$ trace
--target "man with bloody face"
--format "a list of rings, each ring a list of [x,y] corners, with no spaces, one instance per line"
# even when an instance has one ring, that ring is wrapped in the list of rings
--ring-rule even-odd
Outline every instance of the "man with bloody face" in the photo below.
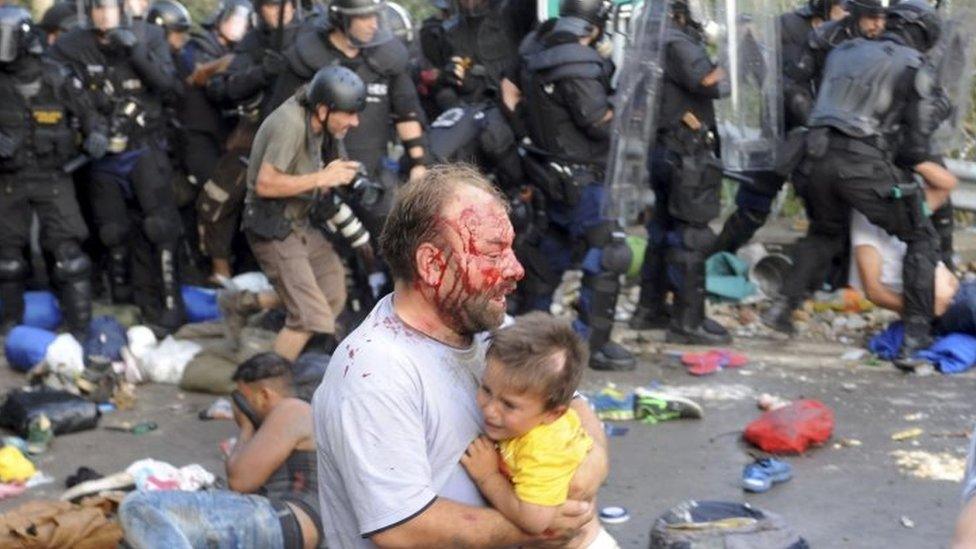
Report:
[[[467,166],[449,165],[436,167],[401,190],[381,236],[381,247],[395,281],[394,292],[382,299],[358,328],[340,344],[313,399],[325,541],[329,546],[358,547],[413,545],[440,546],[459,542],[469,547],[517,545],[544,539],[526,534],[487,505],[458,461],[468,445],[482,430],[482,418],[475,398],[485,365],[487,330],[500,326],[505,320],[506,298],[525,274],[512,249],[514,234],[503,200],[482,175]],[[570,543],[591,516],[590,502],[607,471],[606,442],[598,421],[583,401],[571,403],[596,443],[575,476],[568,502],[559,508],[557,527],[548,535]]]

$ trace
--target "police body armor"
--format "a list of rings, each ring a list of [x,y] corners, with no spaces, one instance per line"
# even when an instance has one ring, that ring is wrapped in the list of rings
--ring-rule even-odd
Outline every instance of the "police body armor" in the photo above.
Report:
[[[828,58],[817,99],[809,119],[809,127],[830,127],[853,138],[877,137],[883,139],[895,133],[902,113],[896,102],[899,96],[898,85],[904,83],[905,70],[916,69],[922,65],[922,56],[917,50],[888,41],[875,41],[863,39],[854,39],[846,42],[835,49]]]
[[[454,56],[472,59],[476,66],[482,67],[484,72],[483,80],[473,91],[472,100],[481,100],[485,93],[492,93],[518,54],[518,38],[505,17],[500,15],[503,2],[494,2],[488,13],[482,16],[470,17],[455,15],[443,23],[443,40],[446,48],[445,61]]]
[[[216,75],[208,82],[207,91],[210,98],[225,107],[245,107],[246,113],[256,119],[263,119],[273,107],[271,93],[274,81],[269,82],[262,68],[265,53],[270,50],[277,51],[287,50],[294,42],[299,28],[298,21],[287,24],[281,34],[281,44],[276,44],[277,36],[275,30],[261,26],[250,30],[235,47],[235,58],[225,73]]]
[[[66,70],[52,61],[41,59],[36,61],[40,69],[34,82],[19,82],[13,74],[0,71],[0,131],[13,138],[18,145],[12,158],[0,160],[0,172],[16,171],[29,173],[34,169],[42,173],[49,173],[53,170],[60,171],[63,165],[77,156],[79,151],[76,136],[64,99],[58,95],[67,76]],[[29,100],[21,90],[27,90],[26,95],[34,94]]]
[[[665,132],[672,131],[681,124],[681,120],[686,112],[691,112],[701,123],[709,128],[715,128],[715,114],[713,102],[718,96],[690,93],[685,90],[669,75],[675,70],[683,70],[684,68],[665,66],[658,123],[658,127]],[[691,28],[685,31],[669,26],[665,36],[666,48],[678,48],[692,50],[688,57],[698,56],[701,63],[711,63],[700,39],[689,34]]]
[[[164,131],[166,122],[163,113],[163,103],[159,93],[149,89],[128,58],[126,52],[99,45],[94,31],[78,28],[59,38],[55,46],[57,53],[72,65],[85,87],[90,91],[96,110],[109,122],[109,152],[116,153],[137,149],[144,146],[149,136]]]
[[[533,144],[526,168],[538,184],[551,200],[574,205],[578,197],[578,186],[603,179],[610,139],[596,139],[577,125],[569,111],[554,96],[555,86],[560,80],[577,78],[600,80],[610,96],[610,65],[594,49],[577,43],[561,44],[534,52],[530,34],[523,46],[522,82],[526,105],[532,105],[526,114],[528,131]],[[539,169],[540,164],[546,167],[544,171]]]
[[[360,125],[350,130],[344,140],[350,157],[362,163],[370,175],[378,174],[381,157],[386,153],[388,143],[391,137],[390,123],[394,116],[391,93],[395,92],[391,85],[394,78],[405,73],[408,67],[409,55],[407,49],[399,39],[394,39],[372,47],[362,49],[357,57],[350,59],[334,48],[328,38],[331,27],[319,20],[309,20],[299,31],[294,46],[285,52],[290,71],[302,82],[309,82],[319,68],[334,64],[340,64],[355,72],[363,81],[367,90],[366,108],[359,114]],[[287,96],[279,89],[275,94],[277,101],[283,101],[295,90],[286,90]]]
[[[797,67],[797,60],[801,59],[804,53],[810,33],[813,29],[811,20],[813,16],[808,5],[791,12],[780,15],[781,52],[786,129],[789,129],[803,124],[809,113],[810,103],[792,106],[790,98],[799,96],[810,98],[813,93],[809,80]]]

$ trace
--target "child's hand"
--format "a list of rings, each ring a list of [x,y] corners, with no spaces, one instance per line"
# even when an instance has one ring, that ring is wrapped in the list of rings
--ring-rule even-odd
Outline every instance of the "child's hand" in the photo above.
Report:
[[[494,442],[482,435],[480,436],[471,443],[461,458],[461,463],[465,468],[470,476],[478,483],[492,475],[499,473],[499,455]]]

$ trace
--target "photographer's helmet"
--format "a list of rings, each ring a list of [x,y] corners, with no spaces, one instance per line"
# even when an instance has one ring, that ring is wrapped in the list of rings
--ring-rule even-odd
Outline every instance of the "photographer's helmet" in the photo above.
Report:
[[[342,66],[329,66],[319,70],[314,76],[306,91],[306,102],[313,108],[324,104],[330,111],[353,112],[360,112],[366,107],[366,90],[364,82],[354,71]]]

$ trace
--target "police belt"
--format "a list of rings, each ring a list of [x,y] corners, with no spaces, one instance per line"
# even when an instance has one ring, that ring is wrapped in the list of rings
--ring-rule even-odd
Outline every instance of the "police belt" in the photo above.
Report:
[[[834,130],[829,134],[829,148],[833,150],[841,150],[864,156],[885,160],[890,159],[890,154],[885,145],[887,140],[880,136],[872,136],[861,138],[852,137]]]
[[[544,151],[529,145],[522,144],[521,147],[530,155],[550,169],[560,172],[564,175],[571,177],[575,174],[585,173],[591,175],[595,181],[602,181],[605,177],[606,166],[599,163],[582,163],[577,160]]]

